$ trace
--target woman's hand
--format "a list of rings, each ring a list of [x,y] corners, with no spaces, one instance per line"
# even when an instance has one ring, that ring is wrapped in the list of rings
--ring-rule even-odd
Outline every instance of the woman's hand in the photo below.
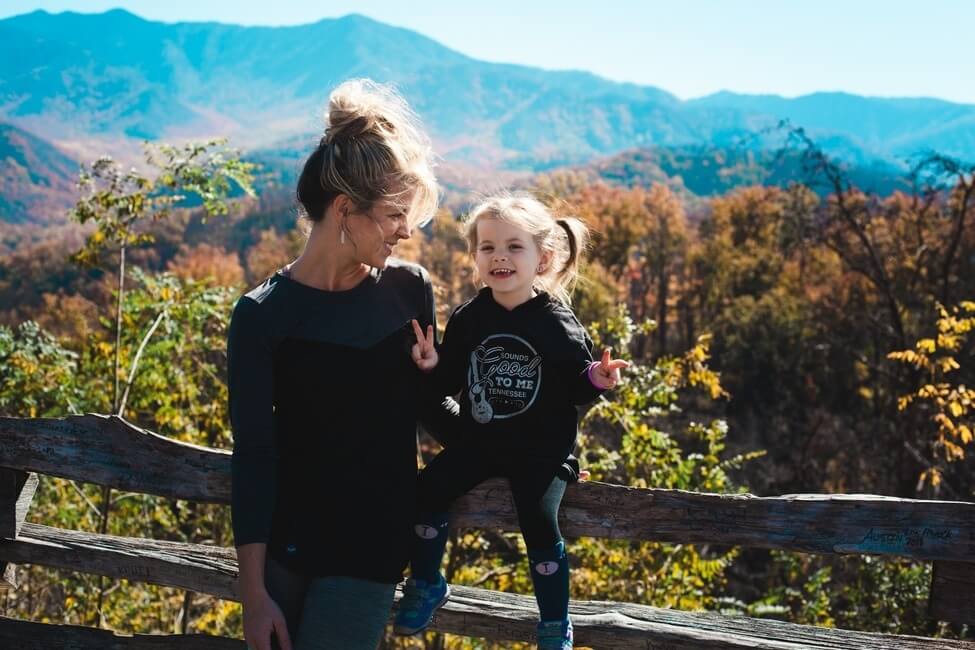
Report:
[[[621,359],[611,359],[610,350],[608,348],[604,350],[601,360],[593,364],[589,370],[589,375],[591,380],[598,388],[606,390],[614,388],[620,380],[620,370],[629,367],[629,362]]]
[[[428,325],[426,335],[415,318],[412,323],[417,342],[412,346],[412,357],[418,368],[425,372],[433,370],[438,365],[439,357],[434,345],[435,341],[433,325]]]
[[[246,644],[250,650],[272,650],[271,637],[275,637],[281,650],[292,650],[292,646],[284,616],[280,608],[269,595],[267,591],[262,589],[258,593],[242,598],[243,604],[243,625]]]

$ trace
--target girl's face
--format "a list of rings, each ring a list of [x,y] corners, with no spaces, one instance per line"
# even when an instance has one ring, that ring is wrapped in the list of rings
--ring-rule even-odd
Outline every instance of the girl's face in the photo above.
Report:
[[[491,290],[496,301],[509,309],[525,302],[533,296],[533,283],[540,270],[545,268],[549,256],[540,251],[531,234],[509,223],[488,217],[480,219],[476,224],[477,246],[475,253],[475,263],[479,277]]]
[[[407,216],[402,208],[388,203],[378,202],[370,210],[362,212],[351,212],[346,220],[347,238],[355,246],[356,256],[360,262],[376,268],[383,268],[398,242],[411,236],[411,230],[407,221]]]

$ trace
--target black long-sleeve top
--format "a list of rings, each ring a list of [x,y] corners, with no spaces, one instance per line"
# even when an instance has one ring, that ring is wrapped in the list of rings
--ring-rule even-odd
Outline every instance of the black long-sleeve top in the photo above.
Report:
[[[235,545],[266,542],[270,555],[284,565],[310,576],[343,575],[389,582],[400,581],[410,549],[416,474],[416,421],[426,407],[435,405],[409,353],[415,338],[409,321],[415,318],[424,326],[434,323],[434,303],[429,277],[421,267],[392,259],[384,270],[375,272],[348,291],[320,291],[278,273],[237,301],[228,336],[230,414],[234,437],[232,465],[232,514]]]
[[[485,288],[473,299],[456,309],[449,320],[438,353],[441,361],[431,375],[441,392],[453,395],[460,391],[460,426],[462,439],[480,447],[486,452],[507,459],[562,463],[572,450],[577,435],[578,415],[576,406],[594,400],[601,392],[590,380],[588,372],[592,360],[592,341],[569,307],[543,292],[510,311],[495,301],[489,288]]]

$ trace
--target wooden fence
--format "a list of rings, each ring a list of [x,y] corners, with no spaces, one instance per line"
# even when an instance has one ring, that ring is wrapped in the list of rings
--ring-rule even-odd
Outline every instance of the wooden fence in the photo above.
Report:
[[[24,523],[39,473],[171,498],[226,505],[230,500],[230,452],[180,443],[133,426],[114,416],[85,415],[58,419],[0,418],[0,581],[0,588],[16,588],[14,564],[35,564],[186,589],[236,601],[237,564],[234,548],[94,534]],[[823,554],[867,554],[903,557],[935,563],[928,610],[933,619],[975,625],[975,503],[900,499],[868,495],[790,495],[775,497],[705,494],[674,490],[642,489],[592,482],[571,485],[562,504],[561,524],[564,535],[744,546]],[[704,612],[685,612],[617,602],[573,601],[570,606],[578,645],[612,649],[841,648],[975,648],[975,643],[832,629]],[[92,628],[34,623],[0,617],[0,648],[244,649],[243,641],[200,635],[123,636]],[[448,604],[436,616],[432,630],[499,640],[532,639],[537,610],[531,597],[458,586]],[[518,530],[513,504],[505,482],[492,479],[455,504],[454,526]]]

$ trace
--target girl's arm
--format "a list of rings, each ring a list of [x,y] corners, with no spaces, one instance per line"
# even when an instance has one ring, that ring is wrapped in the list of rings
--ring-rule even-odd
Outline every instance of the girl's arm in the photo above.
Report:
[[[595,361],[592,356],[593,342],[581,324],[573,317],[568,326],[569,339],[575,342],[571,372],[575,375],[570,387],[570,398],[575,405],[586,404],[594,400],[604,391],[614,388],[620,379],[620,370],[629,366],[628,361],[611,358],[609,349],[604,350],[601,360]]]
[[[589,378],[593,385],[603,390],[608,390],[614,388],[620,380],[621,376],[621,370],[629,366],[629,362],[621,359],[615,359],[611,358],[611,350],[608,348],[603,351],[602,360],[594,362],[589,366],[588,371]]]

